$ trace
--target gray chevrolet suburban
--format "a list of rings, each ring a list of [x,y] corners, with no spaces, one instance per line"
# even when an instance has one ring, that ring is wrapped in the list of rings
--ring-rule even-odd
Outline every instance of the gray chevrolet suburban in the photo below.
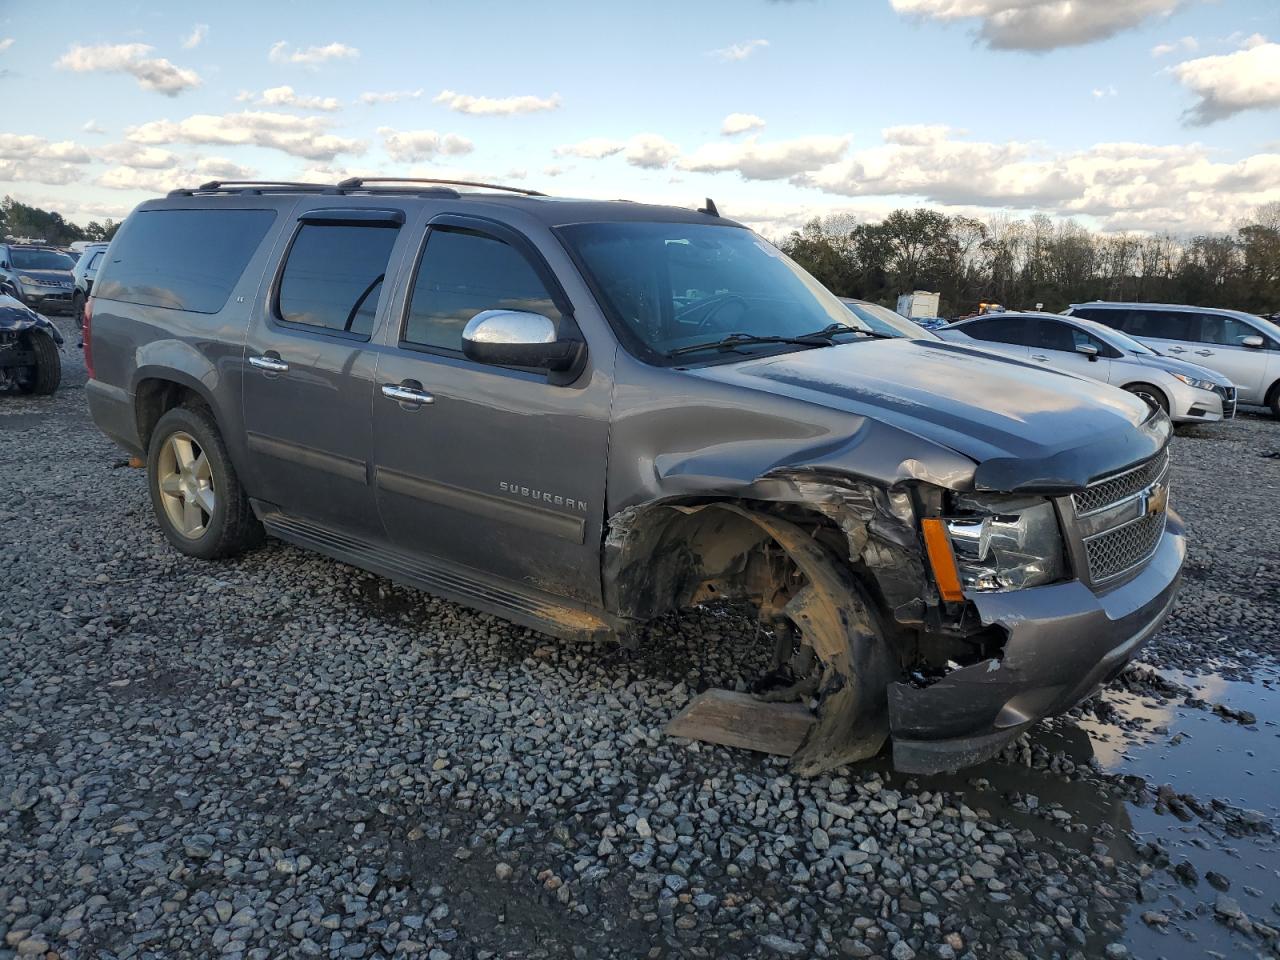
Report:
[[[761,699],[792,697],[812,712],[791,766],[805,775],[875,755],[891,739],[895,766],[911,773],[954,769],[986,758],[1037,720],[1068,709],[1121,669],[1171,610],[1185,555],[1182,523],[1168,505],[1170,420],[1159,410],[1122,391],[944,341],[878,334],[770,243],[715,211],[555,198],[485,185],[353,179],[334,185],[214,182],[139,205],[112,241],[84,318],[88,403],[99,428],[145,462],[153,510],[164,535],[183,554],[213,560],[249,548],[268,534],[558,637],[636,639],[636,625],[674,610],[717,601],[750,610],[774,648],[774,667],[760,683]]]

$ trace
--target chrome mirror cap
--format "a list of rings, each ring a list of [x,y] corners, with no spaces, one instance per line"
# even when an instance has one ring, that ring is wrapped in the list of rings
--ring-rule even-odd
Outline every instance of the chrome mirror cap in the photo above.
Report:
[[[580,340],[559,337],[555,322],[540,314],[513,310],[486,310],[475,315],[465,326],[462,336],[463,355],[474,361],[491,365],[559,371],[568,371],[575,367],[584,350],[584,345]]]
[[[466,325],[462,335],[464,343],[504,345],[542,345],[555,343],[557,339],[555,325],[550,319],[540,314],[524,311],[494,309],[477,313]]]

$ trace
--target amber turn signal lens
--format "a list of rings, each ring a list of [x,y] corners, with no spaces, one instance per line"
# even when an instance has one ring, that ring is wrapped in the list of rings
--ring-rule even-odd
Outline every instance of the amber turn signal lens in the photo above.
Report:
[[[928,518],[921,521],[926,549],[936,584],[943,600],[950,602],[961,602],[964,597],[958,569],[950,541],[943,520],[935,518]]]

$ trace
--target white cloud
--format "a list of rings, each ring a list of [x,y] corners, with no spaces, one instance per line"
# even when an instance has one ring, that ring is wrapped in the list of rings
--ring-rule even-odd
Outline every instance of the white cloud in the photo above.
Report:
[[[56,163],[82,164],[91,162],[93,158],[89,151],[84,147],[71,141],[52,142],[40,136],[0,133],[0,159],[19,161],[50,161]]]
[[[907,146],[920,146],[943,141],[951,137],[963,135],[967,132],[942,124],[907,124],[888,127],[882,130],[882,138],[885,142]]]
[[[1198,40],[1193,36],[1185,36],[1176,41],[1158,44],[1151,48],[1151,56],[1157,58],[1180,52],[1195,52],[1199,46]]]
[[[96,119],[90,119],[83,124],[81,128],[82,132],[97,134],[104,134],[108,131],[100,125]]]
[[[678,146],[660,135],[651,133],[641,133],[630,138],[624,151],[624,157],[629,164],[646,169],[656,169],[664,167],[679,155],[680,151]]]
[[[209,28],[208,24],[200,23],[196,23],[189,35],[182,40],[182,47],[185,49],[192,49],[200,45],[207,36]]]
[[[1205,147],[1196,144],[1163,146],[1135,143],[1105,143],[1074,151],[1050,151],[1041,145],[1016,141],[1000,143],[962,140],[948,136],[916,143],[890,142],[856,151],[837,163],[792,178],[792,182],[843,197],[903,197],[947,206],[962,205],[988,209],[1040,210],[1062,216],[1091,216],[1110,229],[1185,229],[1224,228],[1280,190],[1280,153],[1260,153],[1231,163],[1216,161]]]
[[[175,162],[160,168],[141,168],[136,165],[124,164],[107,169],[95,179],[95,184],[109,189],[140,191],[155,194],[162,194],[177,188],[195,186],[212,179],[221,180],[248,180],[257,176],[257,171],[253,168],[222,157],[207,157],[179,162],[175,156]]]
[[[82,176],[81,167],[67,163],[31,162],[23,160],[0,158],[0,181],[31,182],[55,185],[66,185],[80,180]]]
[[[753,136],[740,143],[708,143],[678,161],[679,168],[691,172],[712,172],[735,171],[746,179],[757,180],[783,179],[818,170],[836,161],[845,154],[850,142],[849,136],[817,135],[787,140],[763,143]]]
[[[141,87],[172,97],[200,85],[202,81],[196,71],[176,66],[165,58],[152,58],[147,56],[154,48],[145,43],[89,45],[75,45],[55,63],[56,67],[76,72],[122,72],[133,76]]]
[[[1108,85],[1110,86],[1093,88],[1090,94],[1096,99],[1102,99],[1110,97],[1114,97],[1118,95],[1117,88],[1113,85]]]
[[[359,49],[339,42],[332,42],[326,45],[303,48],[292,48],[288,42],[282,40],[273,44],[268,53],[268,59],[275,63],[301,64],[314,67],[330,61],[359,58],[360,53]]]
[[[0,40],[0,53],[7,51],[15,43],[15,39],[12,37],[6,37]]]
[[[626,148],[626,141],[598,137],[585,139],[574,144],[564,145],[556,147],[552,152],[558,156],[575,156],[587,159],[600,159],[620,153]]]
[[[294,156],[315,160],[330,160],[339,154],[364,152],[368,145],[363,140],[341,137],[327,132],[329,120],[321,117],[301,116],[265,111],[243,111],[222,115],[196,114],[177,122],[166,120],[153,121],[128,129],[126,136],[132,142],[153,145],[179,143],[235,145],[248,145],[272,148]]]
[[[758,50],[769,46],[769,41],[764,39],[755,39],[742,43],[735,43],[723,48],[710,51],[707,54],[725,62],[732,62],[745,60]]]
[[[258,95],[243,90],[236,98],[239,102],[250,102],[265,106],[278,107],[282,106],[331,112],[341,109],[341,103],[338,98],[300,95],[290,85],[283,85],[264,90]]]
[[[1109,37],[1153,18],[1166,16],[1187,4],[1190,0],[891,0],[892,8],[900,14],[942,21],[977,20],[977,35],[987,46],[998,49],[1043,50],[1087,43]]]
[[[163,169],[177,166],[179,157],[171,151],[159,147],[149,146],[131,142],[122,142],[106,145],[95,151],[97,157],[124,166],[141,169]]]
[[[1204,57],[1184,62],[1172,68],[1174,75],[1183,86],[1200,99],[1184,116],[1191,125],[1206,125],[1246,110],[1280,108],[1280,44],[1255,35],[1247,40],[1245,48],[1229,54]]]
[[[474,115],[512,115],[553,110],[560,106],[561,98],[557,93],[545,98],[530,95],[495,98],[462,94],[446,89],[434,98],[433,102],[443,104],[449,109],[462,113]]]
[[[721,134],[726,135],[734,135],[764,127],[767,123],[757,115],[742,113],[731,113],[724,118],[721,127]]]
[[[399,131],[386,126],[378,128],[378,134],[382,136],[387,154],[393,160],[404,163],[417,162],[431,159],[440,154],[457,156],[469,153],[475,148],[472,141],[453,133],[440,134],[433,130]]]
[[[408,99],[419,99],[424,94],[422,89],[411,91],[365,92],[360,94],[359,100],[364,103],[370,105],[396,102]]]

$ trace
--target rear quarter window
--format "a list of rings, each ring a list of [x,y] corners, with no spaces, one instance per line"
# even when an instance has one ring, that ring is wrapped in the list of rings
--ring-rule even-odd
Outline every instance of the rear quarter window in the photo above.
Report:
[[[210,314],[221,310],[276,217],[275,211],[246,209],[150,210],[136,212],[126,220],[110,251],[110,258],[102,261],[94,293],[97,298]]]

